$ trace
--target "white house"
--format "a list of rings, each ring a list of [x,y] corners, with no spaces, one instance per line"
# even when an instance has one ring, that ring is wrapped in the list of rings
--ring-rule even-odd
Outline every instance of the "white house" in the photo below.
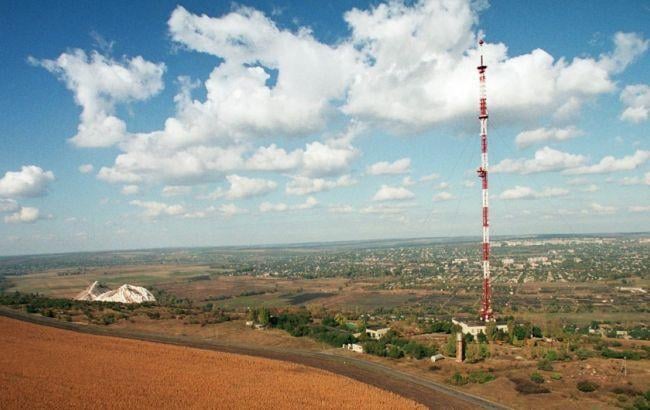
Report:
[[[465,334],[469,333],[476,337],[480,333],[486,334],[486,325],[481,322],[473,324],[470,324],[452,319],[452,323],[461,327],[461,333]],[[500,325],[496,325],[496,328],[505,332],[507,332],[507,324]]]
[[[358,353],[364,353],[363,346],[359,344],[344,344],[343,343],[342,348],[346,349],[351,350]]]
[[[372,338],[376,340],[380,339],[386,334],[390,331],[390,328],[366,328],[366,333]]]

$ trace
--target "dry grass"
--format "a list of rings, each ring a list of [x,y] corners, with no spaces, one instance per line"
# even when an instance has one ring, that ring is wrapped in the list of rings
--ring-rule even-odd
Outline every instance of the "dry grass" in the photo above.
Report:
[[[341,376],[300,365],[265,359],[115,338],[94,336],[34,325],[0,317],[0,393],[3,408],[267,408],[417,408],[416,403],[393,394]]]

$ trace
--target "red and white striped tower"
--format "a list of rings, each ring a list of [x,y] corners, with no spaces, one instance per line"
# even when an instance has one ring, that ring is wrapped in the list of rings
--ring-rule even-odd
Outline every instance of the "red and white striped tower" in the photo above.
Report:
[[[483,290],[482,303],[480,313],[480,319],[486,322],[494,320],[494,317],[491,304],[491,281],[489,260],[490,250],[489,224],[488,207],[488,169],[487,126],[488,114],[486,92],[486,79],[485,72],[487,68],[483,61],[482,48],[484,42],[482,39],[478,42],[481,49],[480,65],[477,68],[479,73],[480,87],[480,111],[479,115],[480,125],[481,149],[481,165],[477,171],[478,175],[482,182],[482,211],[483,233],[482,254],[483,260],[482,264],[483,268]]]

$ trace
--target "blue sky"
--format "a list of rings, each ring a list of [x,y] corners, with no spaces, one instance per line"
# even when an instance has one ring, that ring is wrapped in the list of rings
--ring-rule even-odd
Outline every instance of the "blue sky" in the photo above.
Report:
[[[492,235],[650,231],[650,119],[650,57],[647,28],[650,12],[647,2],[515,2],[431,1],[415,2],[238,2],[88,2],[66,6],[14,1],[0,3],[0,145],[0,254],[203,245],[228,245],[400,237],[479,235],[481,196],[475,169],[479,163],[477,38],[484,35],[488,85]]]

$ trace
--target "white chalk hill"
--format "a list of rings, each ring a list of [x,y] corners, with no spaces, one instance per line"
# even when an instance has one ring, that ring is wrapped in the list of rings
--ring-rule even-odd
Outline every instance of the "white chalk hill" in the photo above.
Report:
[[[75,298],[77,300],[131,303],[156,302],[156,300],[152,293],[148,290],[146,288],[127,284],[121,286],[115,290],[111,290],[95,281],[85,290],[79,293]]]

